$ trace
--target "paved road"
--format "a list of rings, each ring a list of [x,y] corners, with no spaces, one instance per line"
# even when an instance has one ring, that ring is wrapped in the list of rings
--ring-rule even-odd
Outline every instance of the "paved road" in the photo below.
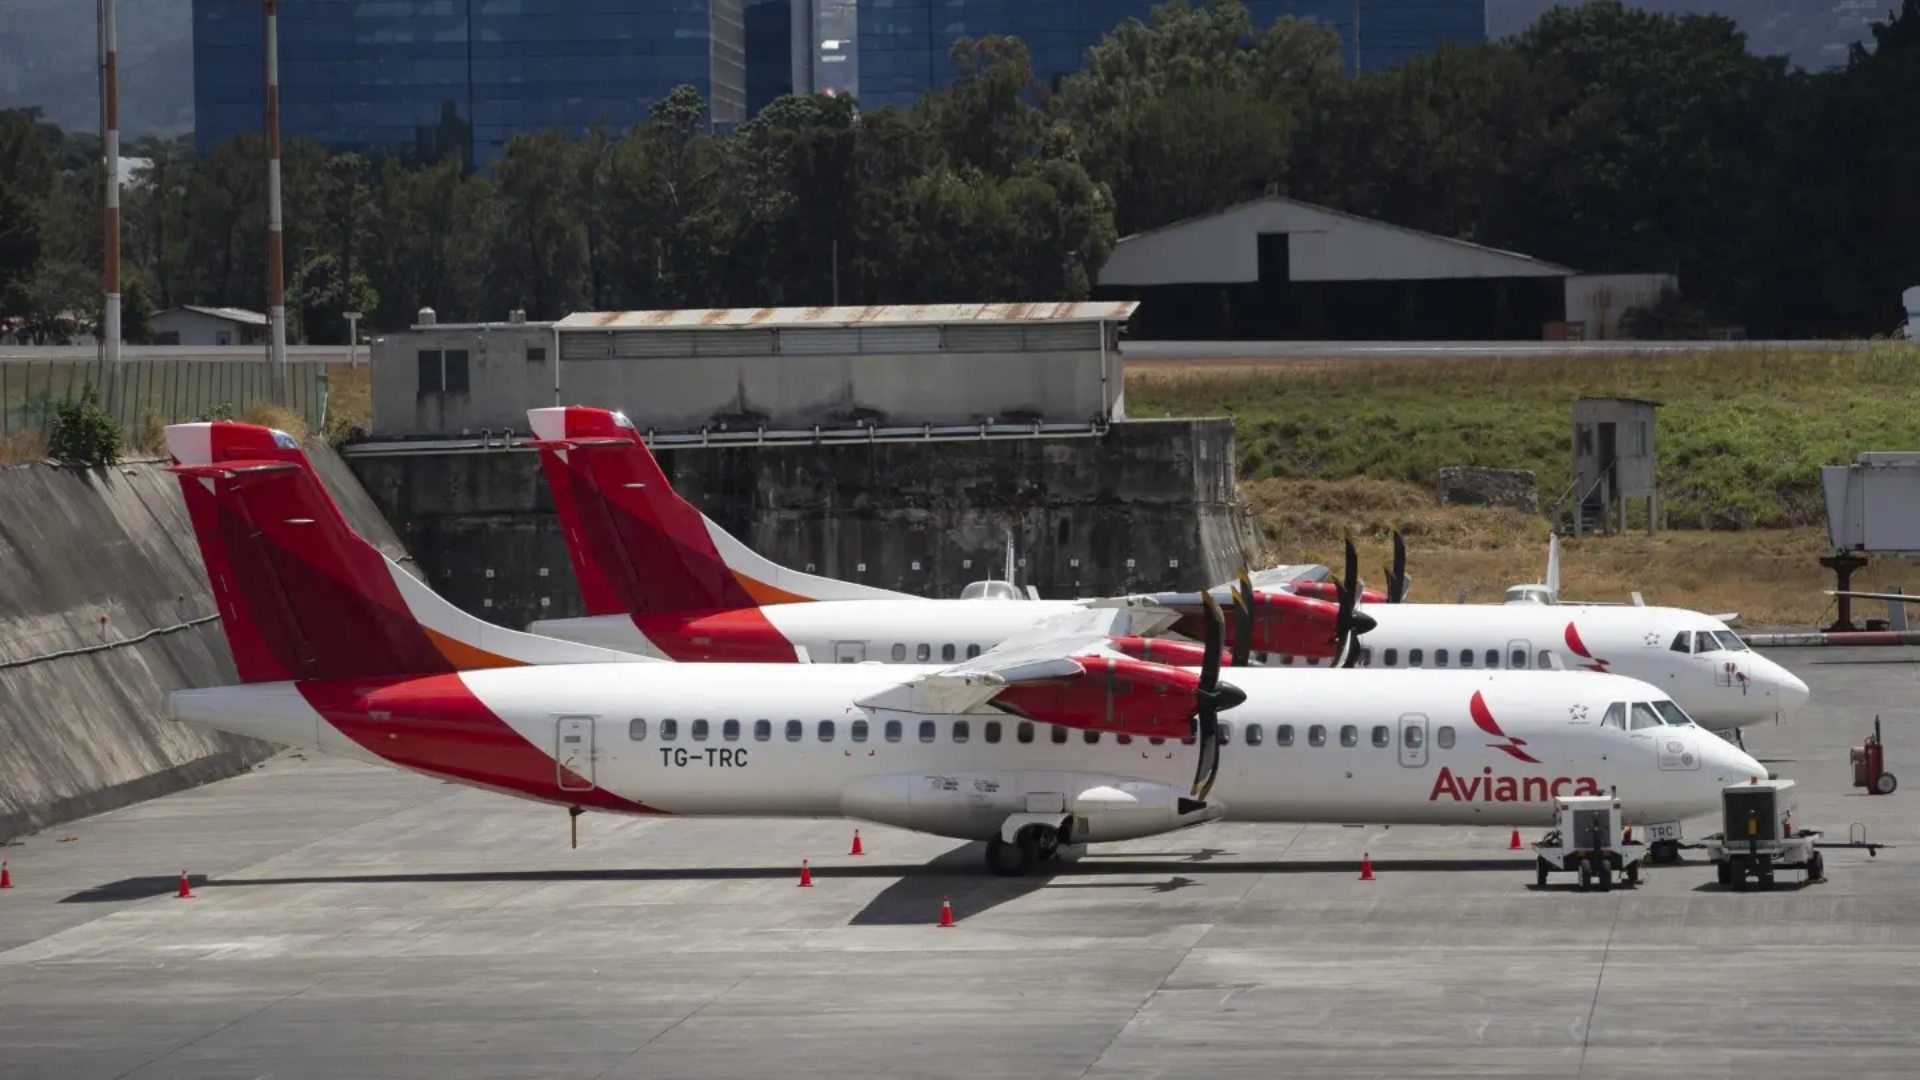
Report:
[[[884,829],[866,829],[867,857],[847,857],[843,822],[691,822],[584,818],[582,848],[568,851],[563,812],[373,768],[285,757],[243,777],[77,823],[6,850],[18,887],[0,895],[0,1075],[7,1077],[920,1077],[1629,1076],[1911,1076],[1920,1051],[1920,828],[1908,800],[1920,797],[1920,678],[1905,649],[1778,653],[1813,685],[1816,704],[1794,725],[1753,731],[1748,745],[1804,784],[1803,821],[1843,830],[1856,819],[1899,849],[1831,858],[1831,883],[1761,895],[1721,892],[1705,866],[1657,869],[1638,893],[1539,892],[1496,830],[1215,826],[1106,851],[1053,878],[1008,882],[980,875],[975,848]],[[1903,793],[1871,799],[1848,789],[1845,748],[1884,713]],[[180,867],[196,872],[196,900],[169,898]],[[951,896],[960,926],[934,928],[940,898]],[[800,857],[814,858],[816,888],[793,887]],[[1373,853],[1378,881],[1354,879],[1361,850]]]

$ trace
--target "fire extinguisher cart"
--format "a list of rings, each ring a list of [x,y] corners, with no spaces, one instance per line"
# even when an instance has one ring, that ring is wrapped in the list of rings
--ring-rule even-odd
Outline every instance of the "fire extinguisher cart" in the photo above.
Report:
[[[1577,873],[1580,891],[1596,888],[1604,892],[1612,887],[1614,873],[1619,873],[1622,885],[1631,887],[1639,884],[1639,868],[1648,851],[1647,844],[1624,839],[1623,820],[1620,803],[1608,796],[1557,797],[1556,801],[1556,827],[1532,846],[1536,853],[1536,882],[1544,888],[1553,872]]]
[[[1885,769],[1885,753],[1879,716],[1875,716],[1874,731],[1861,745],[1850,747],[1850,757],[1853,768],[1853,785],[1867,790],[1869,794],[1880,795],[1892,794],[1897,789],[1897,778]]]

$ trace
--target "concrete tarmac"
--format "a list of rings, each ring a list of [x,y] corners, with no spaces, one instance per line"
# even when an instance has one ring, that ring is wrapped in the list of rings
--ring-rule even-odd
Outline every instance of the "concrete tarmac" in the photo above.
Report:
[[[1801,785],[1801,823],[1844,834],[1856,820],[1892,850],[1830,853],[1828,883],[1731,894],[1704,864],[1654,868],[1638,891],[1535,890],[1529,855],[1507,852],[1504,830],[1215,825],[1150,841],[1111,846],[1053,876],[1010,882],[985,875],[976,846],[865,826],[866,857],[847,857],[850,823],[583,818],[581,848],[569,851],[565,812],[373,767],[285,755],[247,775],[65,826],[4,849],[16,887],[0,894],[0,1077],[844,1077],[1707,1076],[1912,1075],[1920,1058],[1920,833],[1909,804],[1920,793],[1920,667],[1904,648],[1776,652],[1814,688],[1813,705],[1789,725],[1751,729],[1747,745]],[[1876,799],[1850,789],[1846,752],[1878,713],[1885,717],[1900,793]],[[935,927],[941,898],[951,898],[959,926]],[[813,860],[815,888],[794,887],[801,857]],[[192,872],[194,899],[172,898],[180,869]],[[1361,851],[1371,851],[1378,880],[1356,880]]]

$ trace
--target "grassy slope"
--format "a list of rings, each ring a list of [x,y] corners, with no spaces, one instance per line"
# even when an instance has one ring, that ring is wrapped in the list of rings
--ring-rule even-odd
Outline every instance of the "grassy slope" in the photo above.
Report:
[[[1673,527],[1740,528],[1817,524],[1823,520],[1817,468],[1851,460],[1859,450],[1920,448],[1920,350],[1891,345],[1864,352],[1737,351],[1679,355],[1423,361],[1316,361],[1237,365],[1130,365],[1126,397],[1134,416],[1231,414],[1237,421],[1241,478],[1335,479],[1362,476],[1430,487],[1440,466],[1462,464],[1531,469],[1538,473],[1543,507],[1559,499],[1569,482],[1570,402],[1577,395],[1639,395],[1664,402],[1657,421],[1662,501]]]
[[[1416,596],[1436,602],[1497,600],[1506,586],[1544,573],[1547,520],[1507,510],[1435,506],[1431,493],[1436,469],[1451,463],[1536,470],[1544,505],[1556,499],[1568,484],[1569,402],[1578,394],[1626,394],[1664,401],[1658,420],[1663,498],[1673,525],[1712,527],[1569,542],[1563,557],[1565,592],[1581,599],[1623,600],[1637,588],[1652,602],[1742,614],[1749,624],[1809,624],[1830,616],[1829,577],[1815,564],[1826,543],[1817,467],[1851,460],[1859,450],[1920,448],[1920,351],[1893,346],[1865,353],[1743,352],[1657,357],[1610,356],[1564,360],[1297,361],[1227,365],[1129,364],[1127,394],[1133,416],[1233,414],[1239,433],[1241,495],[1253,511],[1267,545],[1262,561],[1318,561],[1336,565],[1340,537],[1351,528],[1361,543],[1363,576],[1379,581],[1393,528],[1408,536]],[[1879,561],[1855,582],[1859,588],[1911,585],[1906,564]]]

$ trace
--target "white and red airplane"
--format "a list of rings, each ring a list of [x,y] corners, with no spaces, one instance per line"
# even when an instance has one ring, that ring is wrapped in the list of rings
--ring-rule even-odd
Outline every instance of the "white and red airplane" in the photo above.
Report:
[[[623,651],[681,660],[948,662],[973,656],[1046,617],[1076,609],[1078,601],[929,601],[785,569],[760,557],[677,495],[627,418],[609,410],[578,406],[529,410],[529,416],[590,617],[536,621],[533,632]],[[1722,731],[1789,715],[1807,702],[1809,688],[1789,671],[1749,650],[1719,619],[1693,611],[1661,607],[1559,604],[1446,605],[1405,603],[1405,554],[1397,541],[1386,593],[1362,589],[1359,613],[1349,616],[1323,566],[1291,566],[1255,575],[1238,590],[1253,597],[1251,634],[1237,631],[1247,617],[1228,623],[1228,637],[1236,665],[1244,663],[1248,639],[1255,664],[1336,661],[1336,651],[1348,656],[1348,666],[1515,670],[1564,668],[1630,675],[1661,687],[1705,726]],[[1197,665],[1201,650],[1189,642],[1134,638],[1115,646],[1134,657]],[[1149,598],[1183,615],[1172,629],[1193,639],[1203,635],[1201,593],[1159,593]],[[1362,648],[1342,647],[1341,625],[1362,636]],[[1352,544],[1345,580],[1354,580]]]
[[[171,693],[172,718],[583,810],[719,816],[846,816],[985,843],[993,870],[1013,874],[1087,843],[1139,838],[1227,816],[1244,821],[1524,825],[1549,823],[1555,795],[1616,793],[1633,822],[1665,822],[1715,810],[1723,786],[1767,774],[1755,759],[1690,722],[1664,693],[1628,678],[1555,672],[1301,672],[1269,668],[1235,669],[1233,685],[1218,680],[1223,634],[1215,608],[1201,671],[1135,659],[1111,649],[1113,639],[1162,628],[1169,613],[1150,605],[1081,606],[1028,629],[978,657],[949,665],[672,664],[496,628],[452,608],[350,530],[292,438],[251,424],[176,424],[165,432],[242,685]],[[1660,722],[1614,729],[1601,721],[1615,704]]]
[[[530,410],[528,415],[588,612],[587,617],[537,621],[532,632],[638,654],[681,661],[948,662],[973,657],[1044,619],[1082,609],[1086,601],[1023,599],[928,599],[789,570],[759,556],[679,496],[626,416],[604,409],[579,406]],[[1340,646],[1341,606],[1283,588],[1247,588],[1244,615],[1228,628],[1229,644],[1278,653],[1333,658]],[[1136,658],[1197,665],[1201,650],[1191,642],[1133,637],[1114,646]],[[1181,617],[1174,629],[1196,639],[1203,634],[1203,597],[1196,593],[1156,593],[1149,599]],[[1360,633],[1368,624],[1349,610],[1347,623]],[[1233,603],[1225,587],[1214,591],[1218,603]]]

